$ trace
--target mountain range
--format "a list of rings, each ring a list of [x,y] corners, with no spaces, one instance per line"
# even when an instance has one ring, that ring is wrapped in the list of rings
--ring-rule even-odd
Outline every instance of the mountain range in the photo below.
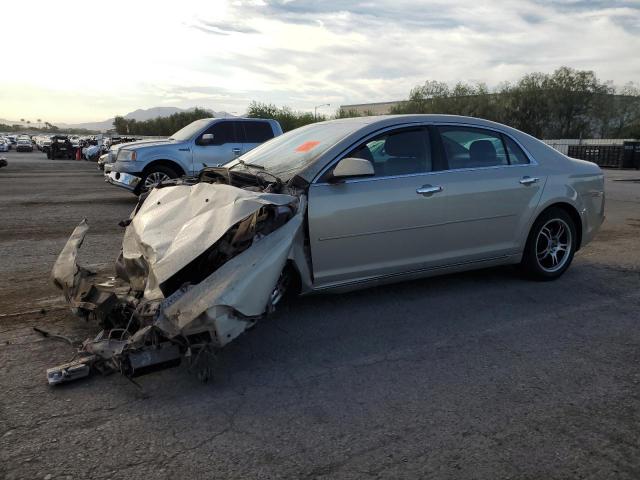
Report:
[[[160,117],[166,117],[176,113],[190,111],[196,107],[184,109],[176,107],[155,107],[147,109],[138,109],[132,112],[127,113],[123,118],[139,121],[144,121]],[[60,123],[55,123],[60,129],[73,128],[92,130],[103,132],[113,128],[114,117],[103,121],[79,123],[74,124]],[[233,117],[234,115],[224,111],[217,112],[209,109],[207,109],[213,116],[218,118]],[[15,125],[22,125],[28,128],[26,123],[18,121],[2,119],[0,117],[0,124]],[[33,123],[30,126],[38,126]]]

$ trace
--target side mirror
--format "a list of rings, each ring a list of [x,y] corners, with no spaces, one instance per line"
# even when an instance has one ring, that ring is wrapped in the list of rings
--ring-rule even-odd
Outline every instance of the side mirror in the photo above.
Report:
[[[373,164],[369,160],[358,158],[347,157],[339,161],[332,173],[332,178],[359,177],[375,175]]]
[[[209,133],[210,134],[203,134],[201,138],[201,143],[204,145],[208,145],[213,144],[214,140],[214,135]]]

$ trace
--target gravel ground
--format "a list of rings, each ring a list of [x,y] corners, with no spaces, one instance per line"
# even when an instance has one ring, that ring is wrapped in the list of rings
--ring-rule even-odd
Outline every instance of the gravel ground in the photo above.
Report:
[[[46,384],[45,368],[65,361],[72,351],[63,343],[41,338],[31,330],[34,325],[82,339],[96,332],[96,326],[73,317],[48,279],[51,266],[75,225],[85,216],[91,226],[80,261],[106,272],[118,254],[122,229],[116,225],[136,205],[134,196],[104,183],[93,163],[47,160],[37,152],[30,154],[7,153],[10,165],[0,171],[0,477],[13,478],[420,478],[491,479],[640,478],[640,329],[640,171],[607,171],[607,220],[596,240],[578,253],[571,268],[559,281],[547,283],[526,282],[514,268],[500,268],[411,282],[346,294],[298,298],[224,350],[217,361],[215,381],[204,385],[182,367],[139,378],[148,398],[120,376],[97,377],[52,389]]]

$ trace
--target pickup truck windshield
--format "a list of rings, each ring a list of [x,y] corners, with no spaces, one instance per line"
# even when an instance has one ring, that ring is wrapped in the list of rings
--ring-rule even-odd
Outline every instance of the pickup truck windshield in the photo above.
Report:
[[[246,164],[261,167],[285,181],[289,180],[320,157],[326,151],[341,140],[362,127],[361,123],[351,122],[329,122],[312,124],[293,130],[264,143],[238,158]],[[242,168],[236,160],[224,166],[228,168]]]
[[[178,141],[185,141],[191,139],[197,132],[205,127],[211,120],[211,118],[207,118],[205,119],[197,120],[184,127],[169,137],[171,139]]]

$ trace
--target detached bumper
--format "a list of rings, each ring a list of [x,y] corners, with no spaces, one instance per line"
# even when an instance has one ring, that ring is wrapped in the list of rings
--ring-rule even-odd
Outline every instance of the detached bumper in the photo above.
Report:
[[[130,174],[122,172],[115,172],[111,171],[108,173],[105,172],[105,181],[112,184],[120,187],[130,191],[134,191],[140,182],[141,178],[137,176]]]

